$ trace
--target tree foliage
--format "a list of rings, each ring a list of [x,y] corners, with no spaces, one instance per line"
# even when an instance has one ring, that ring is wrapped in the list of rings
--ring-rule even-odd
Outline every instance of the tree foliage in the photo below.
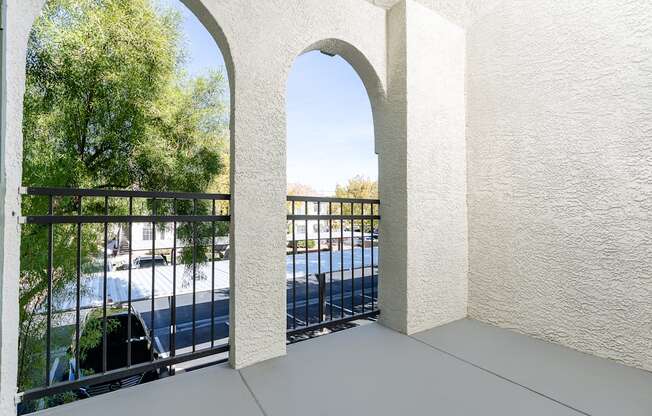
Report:
[[[337,185],[335,192],[336,197],[341,198],[378,199],[378,182],[363,176],[359,175],[350,179],[346,185]]]
[[[179,15],[174,11],[156,8],[150,0],[49,0],[31,32],[28,47],[23,129],[24,140],[23,185],[75,188],[104,188],[204,192],[217,188],[223,191],[228,164],[228,130],[226,96],[226,80],[222,72],[214,72],[202,77],[190,78],[183,71],[184,59]],[[22,390],[42,384],[44,371],[42,360],[34,360],[44,351],[42,310],[45,302],[47,251],[47,227],[26,225],[23,230],[21,248],[21,270],[19,386]],[[55,268],[53,280],[55,296],[63,297],[76,277],[76,233],[72,226],[57,226],[54,235]],[[82,231],[82,255],[86,262],[103,250],[100,228],[88,225]],[[23,213],[28,215],[44,214],[47,210],[47,199],[34,197],[23,200]],[[69,214],[79,209],[79,201],[72,197],[54,200],[54,211]],[[99,213],[103,208],[102,201],[84,200],[84,213]],[[190,238],[190,231],[181,229],[180,236]],[[117,202],[112,210],[125,210]]]
[[[306,184],[296,183],[287,183],[287,194],[293,196],[319,196],[318,192],[311,186]]]
[[[224,109],[225,82],[221,72],[205,78],[187,80],[180,69],[184,58],[180,48],[179,16],[173,12],[157,12],[147,0],[50,0],[33,29],[29,40],[24,119],[24,182],[33,185],[75,187],[165,189],[193,191],[205,189],[221,169],[220,146],[224,146],[226,127]]]
[[[362,199],[378,199],[378,182],[361,175],[358,175],[348,180],[347,185],[336,185],[335,197],[339,198]],[[372,204],[365,205],[357,203],[350,205],[345,203],[342,207],[342,215],[348,215],[353,214],[358,215],[363,214],[368,215],[377,213],[372,211]],[[363,228],[365,232],[371,232],[378,223],[372,225],[372,222],[368,220],[362,220],[360,221],[348,221],[345,226],[347,229],[358,229]]]

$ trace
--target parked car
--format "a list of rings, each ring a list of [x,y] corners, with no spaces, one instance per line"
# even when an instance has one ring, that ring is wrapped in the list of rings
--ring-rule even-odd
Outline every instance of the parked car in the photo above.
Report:
[[[153,264],[156,266],[167,266],[168,264],[166,257],[162,255],[157,255],[153,256],[141,256],[134,259],[133,264],[133,268],[151,268]]]
[[[127,366],[128,346],[128,322],[131,314],[131,365],[149,362],[154,356],[154,360],[159,358],[160,354],[149,335],[148,329],[140,314],[135,309],[117,308],[109,308],[107,312],[107,349],[106,353],[107,371],[123,368]],[[95,309],[87,315],[81,326],[80,338],[79,365],[81,378],[101,373],[103,365],[103,345],[102,334],[103,322],[101,309]],[[94,385],[85,386],[76,392],[79,397],[85,398],[132,386],[160,378],[165,370],[150,370],[110,382]],[[76,365],[75,359],[76,353],[74,342],[69,349],[70,358],[69,363],[68,380],[74,380]]]

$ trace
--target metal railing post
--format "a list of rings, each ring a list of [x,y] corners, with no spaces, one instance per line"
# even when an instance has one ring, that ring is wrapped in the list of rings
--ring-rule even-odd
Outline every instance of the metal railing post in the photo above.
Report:
[[[320,273],[316,275],[318,282],[319,286],[318,295],[318,304],[319,322],[325,321],[326,299],[325,295],[326,289],[325,291],[326,273]]]

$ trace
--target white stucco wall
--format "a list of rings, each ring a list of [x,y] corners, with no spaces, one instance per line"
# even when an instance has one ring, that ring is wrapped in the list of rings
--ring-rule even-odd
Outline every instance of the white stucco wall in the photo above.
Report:
[[[428,8],[412,0],[398,3],[389,11],[389,93],[392,118],[392,135],[382,141],[380,161],[393,169],[380,172],[380,190],[383,203],[381,227],[381,266],[380,293],[381,322],[402,332],[413,333],[465,317],[467,313],[467,268],[466,158],[464,93],[465,87],[465,34],[464,29]],[[387,202],[384,195],[393,191],[396,195]]]
[[[652,2],[645,0],[576,0],[570,1],[506,0],[474,23],[468,30],[468,159],[470,267],[469,306],[470,316],[617,361],[652,371],[652,148]]]
[[[459,26],[466,27],[473,23],[474,20],[479,18],[485,13],[503,0],[413,0],[418,3],[438,13],[442,16],[450,20]],[[380,7],[390,9],[397,4],[402,0],[366,0]]]
[[[408,268],[408,333],[420,331],[465,317],[467,312],[467,233],[465,113],[465,33],[462,28],[418,3],[408,3],[407,12],[407,128]]]
[[[5,38],[4,59],[2,73],[4,87],[2,100],[4,113],[3,117],[4,125],[2,130],[0,162],[0,197],[3,205],[0,216],[0,291],[0,415],[11,414],[15,411],[14,398],[16,393],[17,349],[18,323],[19,319],[18,308],[19,228],[17,216],[20,212],[19,186],[21,181],[22,149],[21,144],[22,128],[22,97],[24,89],[24,70],[26,59],[26,48],[20,46],[26,43],[34,13],[31,12],[39,6],[40,0],[3,0],[3,15],[6,23],[3,29]],[[18,7],[23,8],[22,13],[14,13]]]

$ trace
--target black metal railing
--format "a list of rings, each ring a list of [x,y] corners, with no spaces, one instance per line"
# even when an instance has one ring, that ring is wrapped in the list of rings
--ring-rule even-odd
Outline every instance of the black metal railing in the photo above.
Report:
[[[34,262],[43,273],[42,302],[34,306],[36,319],[44,329],[42,337],[45,344],[43,382],[22,393],[22,401],[34,400],[70,391],[93,391],[93,386],[109,385],[109,390],[120,388],[128,377],[139,375],[157,378],[162,372],[173,373],[174,365],[200,358],[228,353],[228,266],[216,285],[216,265],[229,254],[230,195],[219,194],[44,188],[24,188],[23,235],[43,236],[47,253],[40,266],[37,259],[23,258],[22,262]]]
[[[358,319],[373,317],[380,313],[377,306],[378,270],[378,228],[380,220],[379,209],[380,201],[375,199],[359,199],[288,196],[288,219],[287,248],[289,260],[287,270],[287,330],[289,336]]]

